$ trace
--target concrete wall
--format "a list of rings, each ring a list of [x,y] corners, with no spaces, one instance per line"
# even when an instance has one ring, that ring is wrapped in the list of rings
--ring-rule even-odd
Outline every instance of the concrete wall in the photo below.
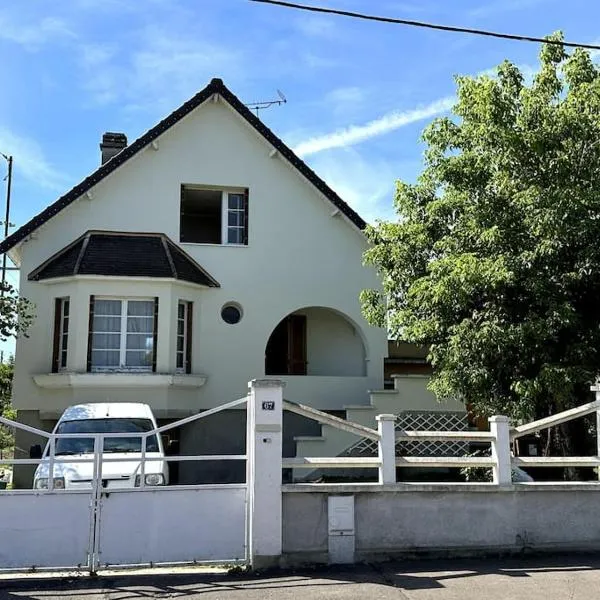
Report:
[[[319,560],[326,556],[328,548],[327,525],[327,499],[329,495],[352,494],[355,499],[355,559],[385,559],[389,557],[425,553],[440,553],[457,554],[481,551],[505,551],[571,549],[577,550],[600,549],[600,484],[517,484],[504,490],[484,485],[406,485],[384,486],[373,485],[315,486],[284,486],[283,503],[283,551],[290,562]]]
[[[305,494],[284,493],[282,499],[282,545],[284,555],[288,561],[311,562],[327,562],[328,538],[328,519],[327,494],[314,492]]]
[[[296,390],[290,385],[289,398],[321,408],[340,408],[339,402],[350,403],[367,402],[366,390],[383,388],[383,359],[387,352],[386,331],[370,327],[360,313],[359,294],[362,289],[380,286],[375,271],[362,265],[362,255],[367,246],[363,235],[340,215],[332,217],[332,205],[281,157],[269,158],[270,145],[224,103],[206,103],[160,137],[157,150],[147,148],[93,188],[92,199],[81,198],[52,219],[20,246],[21,266],[20,292],[36,304],[37,317],[28,337],[17,340],[14,403],[18,409],[58,409],[75,402],[99,399],[103,392],[40,389],[31,376],[50,371],[52,350],[53,298],[69,294],[73,313],[69,342],[68,368],[77,371],[85,370],[89,295],[160,296],[158,371],[172,372],[174,361],[176,299],[180,298],[194,301],[193,373],[207,375],[206,385],[196,390],[130,390],[128,398],[148,402],[154,407],[203,409],[246,395],[248,381],[264,374],[264,351],[269,335],[282,318],[306,306],[317,306],[341,312],[360,328],[364,342],[364,356],[354,355],[348,366],[334,365],[339,377],[306,379]],[[88,280],[50,285],[27,280],[27,274],[88,229],[162,232],[178,243],[181,184],[249,188],[249,245],[243,246],[188,244],[180,245],[221,283],[221,289],[207,289],[130,281]],[[232,301],[241,304],[244,315],[240,323],[228,326],[220,317],[221,306]],[[366,376],[353,378],[342,377],[352,370]],[[121,399],[117,389],[110,399]]]

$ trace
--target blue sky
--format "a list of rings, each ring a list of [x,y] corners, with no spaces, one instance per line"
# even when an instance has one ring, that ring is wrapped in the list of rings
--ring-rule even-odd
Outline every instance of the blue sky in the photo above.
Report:
[[[218,76],[245,102],[274,99],[278,88],[284,91],[289,103],[262,112],[260,117],[368,221],[393,217],[392,202],[395,179],[414,180],[422,166],[421,130],[429,121],[452,105],[455,74],[473,74],[488,70],[507,57],[530,73],[535,67],[539,45],[497,40],[319,15],[236,0],[23,0],[1,3],[0,18],[0,151],[15,155],[12,220],[18,227],[99,166],[99,140],[103,131],[124,131],[132,141]],[[592,43],[600,40],[600,4],[586,0],[312,0],[311,4],[406,18],[543,36],[561,28],[568,39]]]

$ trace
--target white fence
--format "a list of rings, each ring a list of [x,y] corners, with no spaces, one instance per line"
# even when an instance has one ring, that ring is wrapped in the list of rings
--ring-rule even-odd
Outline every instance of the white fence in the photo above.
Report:
[[[378,468],[380,484],[396,483],[396,467],[413,468],[431,467],[450,468],[478,467],[491,468],[493,473],[493,483],[497,485],[508,485],[512,483],[513,466],[538,467],[600,467],[600,435],[598,435],[598,456],[548,457],[513,457],[511,449],[513,441],[521,437],[591,414],[596,414],[597,429],[600,433],[600,399],[590,403],[523,425],[511,428],[508,416],[494,416],[489,418],[490,431],[445,431],[399,430],[397,426],[397,415],[385,414],[377,416],[378,426],[377,430],[358,425],[302,405],[284,401],[284,408],[307,417],[362,437],[365,443],[377,442],[377,456],[300,457],[284,459],[283,468],[331,469]],[[489,443],[491,447],[491,456],[397,456],[398,442],[468,442]]]
[[[287,564],[310,562],[353,562],[363,560],[386,560],[393,557],[412,557],[427,554],[450,556],[486,552],[600,550],[600,502],[598,481],[579,483],[512,483],[513,466],[541,467],[600,466],[600,457],[511,457],[511,445],[520,437],[595,412],[600,426],[600,390],[596,390],[598,401],[512,429],[508,417],[496,416],[489,419],[490,431],[444,431],[398,430],[396,415],[378,415],[377,430],[351,424],[304,406],[284,402],[284,408],[355,434],[363,440],[360,444],[370,447],[377,443],[376,456],[300,457],[283,460],[283,467],[321,469],[377,468],[379,474],[378,483],[299,483],[283,486],[282,555]],[[397,481],[397,467],[481,467],[493,470],[493,483],[406,483]],[[406,442],[438,442],[486,444],[490,444],[490,456],[398,456],[397,452]]]
[[[256,380],[250,383],[248,397],[141,434],[94,434],[93,477],[87,490],[57,489],[52,472],[57,465],[75,459],[56,455],[56,440],[60,437],[92,437],[88,434],[53,434],[1,419],[3,423],[46,437],[49,441],[49,489],[0,492],[0,569],[81,567],[95,573],[100,567],[244,560],[256,568],[279,563],[284,554],[325,547],[330,561],[353,561],[360,551],[377,552],[377,533],[383,549],[421,547],[428,540],[444,539],[446,544],[482,544],[487,538],[495,540],[493,547],[517,546],[534,535],[544,544],[590,543],[600,538],[589,524],[600,517],[600,503],[596,501],[597,481],[585,487],[585,501],[576,487],[558,490],[524,484],[529,493],[514,497],[519,488],[511,483],[511,465],[540,466],[599,466],[599,457],[511,458],[511,442],[519,437],[578,417],[600,412],[600,400],[511,430],[508,417],[490,417],[490,431],[442,431],[396,430],[396,415],[378,415],[376,429],[352,423],[306,406],[283,400],[283,383],[277,380]],[[146,456],[148,437],[247,403],[247,454],[227,456]],[[376,442],[377,457],[310,457],[282,458],[282,415],[284,409]],[[153,487],[144,483],[150,461],[247,460],[246,484]],[[131,461],[132,458],[115,460],[101,453],[106,438],[131,436],[142,439],[138,470],[140,487],[105,488],[102,472],[105,463]],[[396,467],[487,467],[493,470],[493,484],[430,484],[411,487],[396,481]],[[298,484],[282,486],[282,468],[344,468],[377,468],[378,484]],[[396,456],[397,442],[415,441],[486,442],[492,447],[490,457],[430,456]],[[536,503],[554,519],[578,498],[579,505],[569,513],[572,523],[549,532],[548,518],[540,519]],[[470,506],[480,521],[475,529],[467,531]],[[38,459],[15,459],[12,464],[36,464]],[[457,521],[453,511],[468,507]]]

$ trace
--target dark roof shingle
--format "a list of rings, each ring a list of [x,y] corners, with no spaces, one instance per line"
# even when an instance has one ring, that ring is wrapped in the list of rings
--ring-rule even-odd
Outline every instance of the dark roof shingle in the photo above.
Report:
[[[219,283],[186,253],[176,245],[164,234],[145,234],[90,231],[71,244],[60,251],[29,274],[28,279],[36,281],[60,277],[80,275],[98,275],[103,276],[172,278],[210,287],[219,287]]]

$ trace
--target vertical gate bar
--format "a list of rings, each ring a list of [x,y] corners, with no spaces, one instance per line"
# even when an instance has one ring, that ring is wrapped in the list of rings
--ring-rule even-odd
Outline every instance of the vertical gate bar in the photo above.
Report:
[[[100,502],[102,486],[102,455],[104,444],[104,437],[101,435],[94,435],[94,456],[92,482],[92,488],[90,518],[90,540],[88,552],[88,567],[90,574],[94,574],[98,571],[99,561],[100,514]]]
[[[255,421],[253,403],[249,393],[247,398],[246,409],[246,477],[245,506],[246,511],[245,518],[245,560],[247,564],[251,564],[251,523],[252,501],[252,489],[253,475],[252,468],[254,464],[254,433]]]
[[[52,435],[49,440],[49,460],[48,487],[48,491],[54,491],[54,477],[55,455],[55,437],[56,436]]]
[[[146,457],[147,437],[143,436],[141,439],[141,451],[140,474],[140,487],[145,489],[145,475]]]

